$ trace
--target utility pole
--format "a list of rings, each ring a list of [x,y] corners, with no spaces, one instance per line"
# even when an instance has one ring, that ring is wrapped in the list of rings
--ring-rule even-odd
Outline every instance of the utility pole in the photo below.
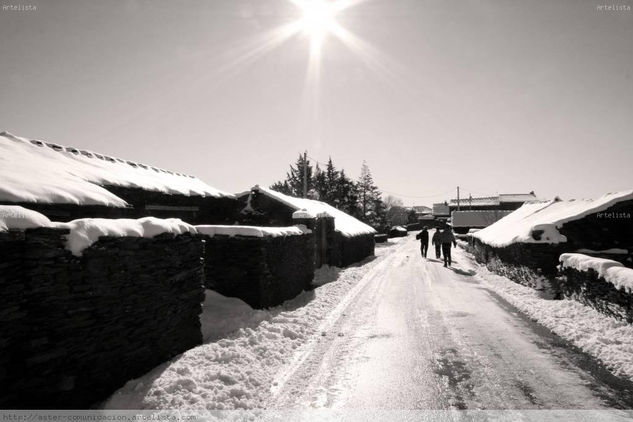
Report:
[[[307,149],[304,153],[303,178],[303,198],[307,198]]]
[[[460,189],[458,185],[457,187],[457,209],[459,212],[460,208]]]

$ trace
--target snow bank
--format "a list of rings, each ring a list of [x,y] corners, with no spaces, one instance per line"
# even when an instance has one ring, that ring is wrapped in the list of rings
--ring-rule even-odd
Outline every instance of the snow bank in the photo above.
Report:
[[[252,308],[246,303],[238,298],[226,297],[212,290],[207,289],[205,293],[205,300],[203,304],[203,310],[200,317],[203,340],[205,342],[216,340],[241,328],[248,327],[254,327],[264,320],[271,317],[270,312],[265,310],[256,310]]]
[[[541,297],[538,292],[531,288],[516,283],[506,278],[492,273],[483,266],[478,264],[459,247],[456,251],[456,259],[464,263],[469,267],[478,270],[475,277],[533,320],[548,328],[553,332],[599,360],[615,374],[633,379],[633,361],[631,357],[633,350],[633,325],[604,315],[593,309],[574,300],[548,300]]]
[[[514,212],[473,235],[484,243],[494,247],[504,247],[514,243],[564,243],[567,239],[558,230],[567,222],[581,219],[588,215],[603,211],[622,201],[633,200],[633,190],[607,194],[596,200],[574,200],[564,201],[557,199],[550,201],[531,202],[525,204]]]
[[[309,199],[292,197],[266,188],[255,186],[252,190],[258,191],[265,195],[277,200],[298,211],[306,210],[310,215],[319,216],[325,214],[334,217],[335,223],[335,230],[339,232],[346,237],[351,237],[366,234],[375,234],[376,232],[373,228],[344,212],[323,202]]]
[[[91,152],[44,142],[18,137],[6,132],[1,132],[0,140],[0,200],[14,202],[65,203],[84,205],[102,205],[116,207],[124,207],[128,204],[124,201],[101,186],[110,185],[138,188],[172,194],[180,194],[190,196],[233,197],[234,196],[211,187],[195,177],[160,169]]]
[[[4,206],[0,205],[0,231],[15,230],[22,230],[39,227],[51,227],[52,223],[47,217],[37,212],[18,206]]]
[[[560,260],[562,268],[573,268],[579,271],[587,272],[590,268],[595,271],[599,277],[603,278],[608,282],[614,285],[618,289],[622,288],[629,293],[633,293],[633,269],[624,267],[620,262],[611,260],[598,258],[576,253],[565,253],[560,256]]]
[[[81,256],[84,249],[88,248],[102,236],[117,237],[140,237],[151,238],[159,234],[166,233],[171,233],[175,235],[186,233],[197,233],[195,228],[179,219],[160,219],[152,217],[145,217],[137,220],[131,219],[109,219],[93,218],[79,219],[66,223],[53,223],[53,226],[59,228],[65,228],[70,230],[66,243],[66,248],[72,252],[75,256]]]
[[[212,237],[216,235],[236,236],[257,237],[277,237],[295,235],[300,235],[306,232],[297,226],[281,227],[271,227],[224,225],[200,225],[195,227],[198,233]]]

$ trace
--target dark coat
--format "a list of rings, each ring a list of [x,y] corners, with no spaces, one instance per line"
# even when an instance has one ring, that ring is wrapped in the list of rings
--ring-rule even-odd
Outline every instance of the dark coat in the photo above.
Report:
[[[440,236],[440,240],[442,244],[448,244],[452,243],[455,244],[456,240],[451,229],[445,229],[441,232]]]
[[[441,233],[439,229],[436,229],[435,234],[434,232],[433,236],[431,240],[431,243],[435,245],[441,245],[441,239],[440,241]]]
[[[427,230],[422,230],[417,236],[416,234],[416,239],[420,240],[422,244],[423,243],[428,243],[429,238],[429,234]]]

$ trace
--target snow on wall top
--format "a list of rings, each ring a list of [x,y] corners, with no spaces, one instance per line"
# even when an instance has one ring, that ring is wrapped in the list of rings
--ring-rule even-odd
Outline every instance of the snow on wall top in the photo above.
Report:
[[[495,223],[478,232],[474,236],[484,243],[494,247],[504,247],[514,243],[562,243],[567,241],[566,237],[558,231],[565,223],[580,219],[591,214],[603,211],[622,201],[633,200],[633,190],[607,194],[596,200],[571,200],[565,201],[558,199],[547,201],[528,202],[518,209]]]
[[[0,205],[0,231],[15,230],[22,230],[39,227],[51,227],[52,225],[51,221],[45,216],[37,212],[18,206],[4,206]]]
[[[348,214],[326,203],[314,200],[289,196],[266,188],[255,186],[253,189],[281,202],[297,211],[304,210],[313,215],[317,215],[325,213],[334,218],[335,226],[335,230],[339,232],[346,237],[350,237],[367,234],[375,234],[376,232],[373,228]]]
[[[145,217],[137,220],[133,219],[113,219],[91,218],[79,219],[66,223],[52,223],[55,228],[65,228],[71,230],[66,241],[66,249],[70,250],[73,255],[81,256],[84,249],[88,248],[102,236],[115,237],[138,237],[151,238],[163,233],[171,233],[175,235],[187,233],[197,234],[197,232],[195,228],[179,219],[172,218],[168,219],[160,219],[153,217]]]
[[[603,278],[608,282],[612,284],[618,289],[622,288],[629,293],[633,293],[633,269],[625,267],[619,262],[611,260],[598,258],[576,253],[568,253],[560,255],[560,260],[562,268],[573,268],[579,271],[587,271],[592,268],[597,273],[599,277]]]
[[[190,196],[233,197],[233,195],[213,188],[195,177],[168,171],[87,151],[19,137],[6,132],[1,132],[0,140],[0,200],[14,202],[65,203],[81,205],[102,205],[116,207],[125,207],[128,203],[99,185],[113,185]]]
[[[45,216],[37,212],[18,206],[0,206],[0,231],[15,230],[22,230],[40,227],[50,227],[71,230],[67,236],[65,247],[77,256],[81,256],[83,250],[89,247],[102,236],[117,237],[142,237],[151,238],[160,234],[169,233],[176,235],[187,233],[197,234],[196,228],[178,219],[173,218],[165,219],[160,219],[153,217],[145,217],[137,220],[133,219],[112,219],[92,218],[78,219],[66,223],[52,222]]]
[[[236,236],[255,237],[278,237],[296,235],[301,235],[305,233],[302,229],[296,226],[284,227],[270,227],[226,225],[200,225],[194,227],[197,229],[198,233],[212,237],[216,235]]]

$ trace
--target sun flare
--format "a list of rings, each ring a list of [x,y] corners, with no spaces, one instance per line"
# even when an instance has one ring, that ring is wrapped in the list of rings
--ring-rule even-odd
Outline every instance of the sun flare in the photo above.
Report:
[[[299,22],[302,31],[311,37],[321,39],[327,34],[336,30],[337,24],[335,18],[337,11],[336,7],[331,2],[324,0],[304,0],[295,2],[302,11],[303,15]]]

